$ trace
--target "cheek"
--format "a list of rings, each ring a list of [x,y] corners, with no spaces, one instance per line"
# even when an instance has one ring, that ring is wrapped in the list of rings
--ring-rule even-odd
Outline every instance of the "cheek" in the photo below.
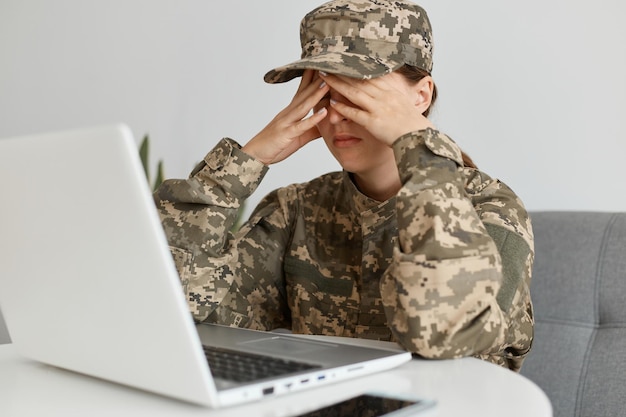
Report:
[[[316,125],[320,135],[326,146],[329,150],[334,156],[333,149],[333,140],[332,138],[333,136],[330,130],[330,123],[324,120]]]

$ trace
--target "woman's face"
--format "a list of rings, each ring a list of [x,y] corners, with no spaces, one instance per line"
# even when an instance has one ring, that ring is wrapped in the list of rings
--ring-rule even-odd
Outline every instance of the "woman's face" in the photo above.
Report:
[[[328,114],[317,126],[319,131],[331,153],[346,171],[359,175],[366,175],[372,173],[385,174],[386,170],[393,170],[397,173],[395,158],[391,147],[375,138],[372,134],[363,127],[346,118],[335,110],[330,104],[331,99],[353,107],[357,107],[346,98],[331,88],[328,94],[315,107],[313,111],[317,111],[323,107],[327,108]],[[402,75],[395,73],[384,75],[399,88],[409,88],[408,82]]]

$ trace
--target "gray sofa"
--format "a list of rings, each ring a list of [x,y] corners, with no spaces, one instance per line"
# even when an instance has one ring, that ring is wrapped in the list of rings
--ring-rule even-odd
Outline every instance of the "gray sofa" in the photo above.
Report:
[[[578,212],[532,212],[532,217],[535,236],[536,255],[533,280],[531,288],[535,311],[536,331],[534,346],[522,369],[522,373],[542,387],[553,403],[555,417],[606,417],[626,416],[626,213]],[[0,313],[0,344],[10,341]]]
[[[535,212],[530,214],[533,221],[536,255],[531,292],[535,311],[536,329],[533,348],[522,368],[522,373],[542,387],[553,403],[554,417],[611,417],[626,416],[626,213],[578,212]]]

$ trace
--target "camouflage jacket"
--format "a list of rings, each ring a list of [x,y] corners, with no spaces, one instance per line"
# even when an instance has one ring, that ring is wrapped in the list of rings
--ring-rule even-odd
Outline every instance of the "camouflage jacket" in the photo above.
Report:
[[[268,168],[243,152],[235,141],[223,138],[185,180],[167,180],[154,195],[191,310],[196,320],[260,329],[288,328],[297,333],[335,335],[397,341],[409,351],[429,359],[474,356],[517,370],[531,346],[534,324],[529,289],[534,253],[531,222],[520,200],[507,186],[477,170],[463,166],[460,149],[450,138],[435,130],[429,129],[402,136],[392,145],[403,186],[396,196],[385,202],[374,201],[360,193],[346,172],[329,173],[306,183],[286,186],[267,195],[238,232],[230,233],[241,203],[254,191]]]

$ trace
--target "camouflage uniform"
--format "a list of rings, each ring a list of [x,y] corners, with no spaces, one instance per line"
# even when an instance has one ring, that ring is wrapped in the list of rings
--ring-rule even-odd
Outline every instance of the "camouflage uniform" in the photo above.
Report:
[[[410,351],[427,358],[448,358],[474,356],[517,370],[532,345],[533,317],[529,288],[534,253],[531,223],[522,203],[507,186],[477,170],[463,166],[460,149],[449,137],[433,129],[405,134],[392,145],[403,186],[396,196],[385,202],[373,201],[358,191],[347,172],[329,173],[306,183],[286,186],[267,195],[238,232],[229,233],[242,202],[256,189],[268,167],[242,152],[235,141],[223,138],[186,180],[167,180],[154,195],[194,319],[256,329],[288,328],[297,333],[331,335],[396,341]]]

